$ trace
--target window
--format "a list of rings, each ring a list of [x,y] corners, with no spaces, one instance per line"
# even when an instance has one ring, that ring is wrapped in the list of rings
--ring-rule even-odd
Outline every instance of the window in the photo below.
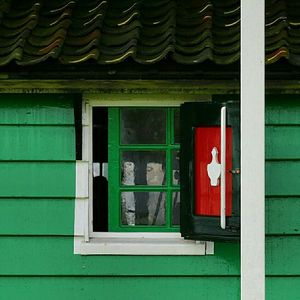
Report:
[[[77,195],[75,211],[75,253],[86,254],[123,254],[180,255],[201,255],[212,252],[212,243],[186,241],[179,237],[179,208],[180,196],[179,165],[179,106],[160,107],[156,105],[152,107],[139,104],[135,106],[120,105],[106,106],[101,101],[90,101],[83,104],[83,137],[82,162],[78,162],[77,171]]]
[[[93,204],[93,231],[128,232],[162,232],[178,232],[179,218],[179,203],[180,199],[179,186],[179,126],[175,126],[175,122],[178,122],[178,108],[158,108],[126,107],[118,108],[94,107],[93,112],[93,162],[94,170],[93,187],[94,191]]]

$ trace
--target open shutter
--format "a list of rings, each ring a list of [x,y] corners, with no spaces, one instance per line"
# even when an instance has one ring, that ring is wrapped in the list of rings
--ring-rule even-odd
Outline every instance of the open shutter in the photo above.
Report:
[[[233,102],[228,102],[224,104],[208,102],[202,103],[184,103],[181,107],[180,113],[181,139],[180,165],[181,187],[181,215],[180,220],[181,234],[185,239],[200,240],[238,240],[240,235],[240,120],[239,103]]]

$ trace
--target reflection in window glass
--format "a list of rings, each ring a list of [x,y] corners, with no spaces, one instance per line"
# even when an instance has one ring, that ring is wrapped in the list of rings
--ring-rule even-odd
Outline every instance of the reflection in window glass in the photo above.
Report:
[[[179,225],[180,223],[180,192],[178,191],[174,192],[173,191],[172,200],[172,225]]]
[[[132,226],[139,225],[165,225],[165,215],[166,193],[164,192],[121,192],[121,199],[122,215],[121,217],[123,225],[128,225]]]
[[[179,161],[179,157],[180,151],[178,150],[173,150],[172,153],[172,167],[173,181],[173,185],[179,185],[180,183],[180,174]]]
[[[165,185],[165,170],[166,158],[165,151],[123,151],[122,154],[122,160],[121,164],[122,168],[122,174],[121,181],[123,185],[130,185],[128,186],[137,185]]]
[[[180,115],[179,110],[175,110],[174,113],[174,143],[180,143]]]
[[[166,110],[162,109],[153,109],[147,108],[139,109],[127,108],[121,110],[121,144],[166,144]]]

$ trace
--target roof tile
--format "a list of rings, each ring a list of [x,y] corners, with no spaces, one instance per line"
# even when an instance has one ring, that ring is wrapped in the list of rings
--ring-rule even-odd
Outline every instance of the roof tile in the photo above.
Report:
[[[35,0],[23,1],[9,0],[0,2],[0,67],[13,61],[21,65],[37,64],[50,58],[55,59],[64,64],[74,64],[92,60],[99,64],[109,64],[122,62],[129,57],[141,64],[151,64],[170,57],[176,62],[182,64],[196,64],[209,60],[217,64],[227,65],[240,59],[240,0],[234,0],[221,1],[215,0],[151,0],[124,0],[120,1],[108,0],[53,0],[49,1]],[[273,63],[283,58],[296,65],[300,65],[300,2],[296,0],[266,0],[266,64]]]

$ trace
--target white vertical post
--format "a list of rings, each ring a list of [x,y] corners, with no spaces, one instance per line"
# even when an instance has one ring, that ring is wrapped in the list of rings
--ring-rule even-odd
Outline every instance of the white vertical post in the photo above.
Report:
[[[224,229],[226,228],[226,108],[225,106],[221,108],[221,187],[220,185],[221,193],[220,213],[221,217],[221,228]]]
[[[264,165],[265,161],[264,154],[264,145],[265,141],[264,136],[264,113],[265,76],[264,72],[265,56],[264,44],[265,42],[264,34],[265,14],[264,0],[241,0],[241,300],[265,300],[265,185],[264,178],[265,174]]]

